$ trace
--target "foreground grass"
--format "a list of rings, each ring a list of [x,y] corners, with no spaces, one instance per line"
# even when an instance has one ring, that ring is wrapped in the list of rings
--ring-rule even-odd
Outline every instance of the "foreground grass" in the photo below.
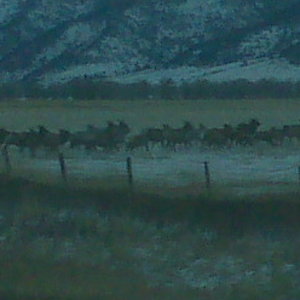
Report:
[[[25,257],[17,259],[13,258],[13,262],[8,263],[9,257],[5,262],[1,261],[2,270],[6,270],[0,274],[1,281],[0,291],[1,299],[97,299],[124,299],[125,294],[132,299],[139,299],[148,294],[155,295],[156,291],[148,287],[144,280],[139,276],[130,272],[128,269],[113,271],[109,266],[100,263],[94,266],[87,266],[83,264],[79,264],[74,261],[63,263],[55,263],[46,257],[43,259],[31,259]]]
[[[123,190],[113,192],[86,189],[80,185],[77,189],[56,185],[37,184],[18,178],[0,180],[0,299],[223,299],[227,300],[244,299],[299,299],[300,293],[297,283],[300,273],[299,205],[297,195],[288,195],[283,199],[266,197],[258,199],[224,199],[219,195],[202,195],[198,198],[172,199],[139,194],[133,199]]]
[[[299,194],[297,190],[284,194],[264,194],[256,196],[238,196],[228,193],[224,193],[220,190],[204,191],[197,195],[189,195],[182,197],[163,196],[144,191],[140,187],[132,193],[128,188],[127,184],[121,184],[114,188],[116,182],[93,181],[75,181],[66,185],[59,180],[40,181],[36,182],[20,177],[11,177],[1,176],[0,181],[0,196],[6,201],[3,201],[4,206],[24,205],[30,199],[38,198],[40,205],[64,208],[84,208],[88,206],[98,210],[111,211],[141,217],[147,220],[154,220],[162,223],[186,221],[190,224],[200,224],[204,226],[210,226],[227,234],[242,234],[247,231],[251,232],[263,229],[270,231],[286,231],[300,230],[300,207]],[[29,204],[29,209],[33,208]]]
[[[100,214],[92,209],[56,210],[41,207],[29,212],[28,207],[24,206],[17,209],[13,219],[13,225],[1,229],[0,264],[0,296],[4,299],[229,299],[297,299],[300,295],[298,284],[300,260],[298,252],[300,239],[290,235],[266,237],[261,234],[247,234],[240,238],[224,236],[219,232],[197,226],[191,227],[185,223],[167,224],[163,225],[126,215]]]

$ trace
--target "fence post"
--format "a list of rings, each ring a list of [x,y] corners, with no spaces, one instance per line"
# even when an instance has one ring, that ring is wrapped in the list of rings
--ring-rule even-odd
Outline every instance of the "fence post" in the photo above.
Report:
[[[12,168],[9,155],[7,148],[7,145],[6,145],[2,148],[2,152],[4,159],[5,166],[6,170],[6,174],[9,175],[11,172]]]
[[[208,163],[206,160],[204,163],[204,169],[206,184],[206,188],[209,189],[210,189],[211,183],[210,179],[210,175]]]
[[[63,153],[60,152],[58,156],[60,167],[62,177],[65,183],[66,181],[67,183],[67,174],[65,161]]]
[[[128,177],[128,183],[131,195],[133,194],[133,179],[132,166],[132,162],[131,157],[127,157],[126,164],[127,173]]]

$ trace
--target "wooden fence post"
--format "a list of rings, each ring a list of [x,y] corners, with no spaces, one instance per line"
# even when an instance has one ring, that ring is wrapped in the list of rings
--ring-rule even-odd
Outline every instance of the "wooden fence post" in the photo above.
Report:
[[[63,153],[60,152],[58,156],[60,167],[62,177],[65,183],[66,181],[67,183],[67,173],[65,161]]]
[[[209,170],[208,163],[206,160],[204,163],[204,169],[206,184],[206,188],[209,189],[210,189],[211,183],[210,178],[210,174]]]
[[[9,175],[11,172],[12,168],[9,155],[8,150],[6,145],[2,148],[2,152],[4,159],[5,166],[6,170],[6,174]]]
[[[132,162],[131,157],[127,157],[126,164],[127,173],[128,177],[128,183],[131,195],[133,194],[133,179],[132,166]]]

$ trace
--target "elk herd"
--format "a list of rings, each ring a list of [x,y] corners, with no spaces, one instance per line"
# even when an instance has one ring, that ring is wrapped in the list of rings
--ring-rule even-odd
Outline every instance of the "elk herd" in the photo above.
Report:
[[[87,125],[85,130],[74,132],[62,129],[57,132],[53,132],[41,125],[36,128],[21,132],[9,131],[3,128],[0,129],[0,142],[3,147],[15,146],[22,152],[28,149],[32,156],[35,156],[37,150],[42,148],[52,152],[58,151],[61,146],[73,148],[83,148],[87,150],[100,150],[108,152],[117,151],[123,149],[127,151],[133,151],[137,149],[145,149],[146,152],[156,147],[168,149],[173,151],[199,145],[210,148],[219,148],[239,146],[251,146],[256,143],[263,142],[275,146],[282,145],[284,141],[300,140],[300,124],[292,125],[285,125],[280,128],[273,127],[267,130],[258,130],[261,124],[257,119],[253,119],[248,122],[239,124],[235,126],[229,124],[225,124],[219,128],[208,128],[202,124],[195,125],[187,121],[179,128],[174,128],[167,124],[163,124],[161,127],[153,128],[146,128],[142,130],[137,134],[132,134],[129,125],[123,121],[116,122],[108,121],[105,127],[98,127],[94,125]]]

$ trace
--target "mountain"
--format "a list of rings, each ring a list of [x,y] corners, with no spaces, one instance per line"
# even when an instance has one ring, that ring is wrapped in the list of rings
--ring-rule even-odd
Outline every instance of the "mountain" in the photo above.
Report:
[[[123,83],[141,81],[158,82],[162,80],[171,79],[177,82],[205,79],[223,81],[245,78],[251,80],[274,78],[280,80],[300,80],[300,0],[134,0],[0,0],[0,82],[35,81],[47,85],[66,82],[76,78],[106,79]]]

